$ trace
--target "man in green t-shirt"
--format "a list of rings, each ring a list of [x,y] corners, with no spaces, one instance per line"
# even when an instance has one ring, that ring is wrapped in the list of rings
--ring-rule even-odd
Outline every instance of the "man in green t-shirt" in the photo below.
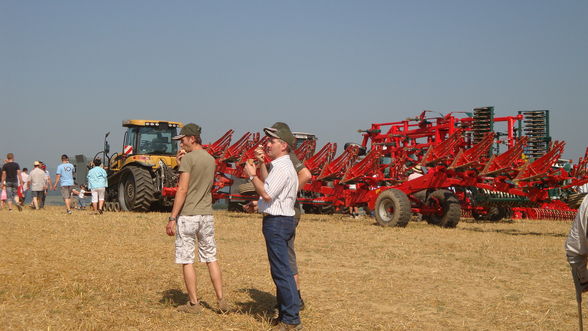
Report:
[[[209,273],[218,301],[218,308],[223,312],[227,311],[227,304],[223,297],[221,271],[216,258],[216,245],[214,237],[214,220],[212,210],[212,202],[211,189],[213,185],[216,166],[214,158],[207,151],[203,149],[200,135],[201,129],[198,125],[191,123],[183,127],[178,136],[173,137],[174,140],[179,140],[182,151],[178,158],[180,177],[172,211],[166,227],[166,233],[170,236],[176,235],[176,264],[182,264],[183,277],[188,291],[189,303],[178,308],[182,312],[197,313],[201,311],[196,294],[196,275],[193,266],[195,254],[195,242],[197,238],[199,261],[207,263]]]

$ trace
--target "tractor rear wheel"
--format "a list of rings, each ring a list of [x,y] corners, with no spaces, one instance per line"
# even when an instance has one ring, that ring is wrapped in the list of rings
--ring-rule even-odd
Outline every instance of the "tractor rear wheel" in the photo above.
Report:
[[[150,210],[152,205],[156,201],[155,194],[155,189],[150,172],[145,168],[137,166],[130,166],[125,169],[121,175],[121,180],[119,186],[119,199],[120,209],[124,211],[130,211],[145,212]]]
[[[375,218],[379,225],[384,226],[390,226],[405,227],[410,220],[412,213],[410,200],[404,192],[396,189],[390,189],[381,193],[376,200],[375,209]]]
[[[442,211],[441,214],[433,214],[426,217],[428,223],[440,226],[446,228],[455,228],[460,220],[461,214],[461,207],[459,201],[454,194],[454,193],[448,190],[436,190],[427,197],[426,204],[429,206],[436,206],[441,207]]]

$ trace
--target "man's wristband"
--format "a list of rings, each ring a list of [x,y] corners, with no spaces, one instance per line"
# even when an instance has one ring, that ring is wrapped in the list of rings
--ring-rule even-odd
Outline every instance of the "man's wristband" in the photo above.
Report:
[[[175,221],[178,219],[176,217],[170,216],[168,219],[168,221]]]

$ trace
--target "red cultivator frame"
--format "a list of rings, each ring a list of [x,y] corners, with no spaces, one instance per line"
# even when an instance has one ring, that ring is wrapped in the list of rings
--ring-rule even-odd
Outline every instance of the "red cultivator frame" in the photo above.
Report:
[[[362,132],[362,144],[348,144],[342,154],[335,157],[337,144],[327,143],[315,154],[316,140],[305,141],[295,151],[314,177],[302,190],[300,198],[307,212],[331,212],[337,208],[359,206],[374,212],[377,222],[386,226],[405,226],[413,214],[418,213],[429,223],[445,227],[455,227],[463,215],[481,219],[496,221],[506,217],[540,219],[570,219],[576,215],[572,205],[582,198],[573,192],[575,188],[588,182],[588,157],[584,157],[571,169],[557,166],[564,149],[564,142],[551,142],[548,133],[548,111],[519,112],[517,116],[495,117],[493,107],[483,107],[460,118],[454,113],[436,117],[427,117],[428,111],[423,112],[417,117],[398,122],[376,123]],[[257,145],[264,144],[266,139],[257,133],[245,133],[235,144],[229,145],[234,130],[230,130],[219,139],[205,148],[217,159],[217,174],[213,194],[215,199],[234,197],[253,199],[249,192],[245,194],[223,193],[223,189],[232,185],[237,178],[244,178],[243,165],[248,158],[253,158],[253,152]],[[408,180],[409,175],[417,164],[428,169],[424,175]],[[502,133],[494,128],[501,124],[505,129]],[[172,189],[164,194],[175,194]]]

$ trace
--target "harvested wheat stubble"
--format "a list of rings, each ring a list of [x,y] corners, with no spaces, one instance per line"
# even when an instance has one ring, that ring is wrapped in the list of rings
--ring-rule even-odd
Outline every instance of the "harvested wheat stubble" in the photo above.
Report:
[[[357,220],[341,215],[305,215],[298,229],[297,242],[303,294],[307,307],[300,315],[307,330],[460,330],[514,330],[570,330],[578,326],[573,286],[562,245],[571,223],[548,221],[521,221],[497,223],[460,222],[456,229],[441,229],[422,222],[411,223],[405,228],[381,228],[368,218]],[[163,233],[167,215],[159,213],[107,213],[98,216],[82,210],[67,216],[59,206],[40,211],[0,212],[0,323],[3,329],[96,329],[140,329],[269,330],[268,314],[275,301],[273,284],[270,277],[259,216],[215,211],[217,241],[226,294],[234,311],[225,315],[214,312],[215,299],[205,265],[197,264],[198,293],[207,308],[199,316],[177,313],[174,307],[187,301],[179,266],[174,264],[174,240]]]

